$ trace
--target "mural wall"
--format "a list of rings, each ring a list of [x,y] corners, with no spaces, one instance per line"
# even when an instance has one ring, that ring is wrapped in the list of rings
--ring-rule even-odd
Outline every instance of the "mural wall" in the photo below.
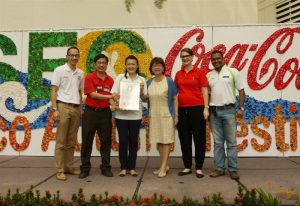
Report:
[[[50,89],[52,73],[55,68],[65,62],[66,49],[70,46],[77,45],[82,53],[78,65],[86,74],[93,71],[93,59],[96,54],[101,52],[107,54],[110,60],[108,73],[115,78],[120,73],[124,72],[124,62],[127,55],[134,54],[139,59],[141,72],[150,77],[148,69],[152,57],[159,56],[165,58],[167,69],[166,74],[173,77],[180,67],[181,63],[179,53],[182,48],[189,47],[195,51],[194,64],[200,68],[208,71],[213,68],[210,63],[210,52],[215,49],[223,50],[226,64],[239,70],[244,78],[247,95],[243,120],[238,118],[238,127],[237,136],[239,156],[300,156],[298,137],[300,125],[300,71],[299,67],[300,53],[300,25],[276,25],[258,26],[209,26],[203,27],[191,26],[183,27],[119,29],[77,30],[0,32],[0,155],[26,155],[49,156],[54,155],[55,131],[55,125],[50,108]],[[154,156],[158,155],[155,145],[149,145],[149,135],[147,118],[143,117],[143,127],[140,133],[139,156],[149,155]],[[118,139],[114,125],[113,134],[112,155],[118,155]],[[207,156],[212,156],[212,138],[207,123]],[[178,138],[176,138],[171,156],[181,156]],[[100,141],[96,140],[93,155],[99,155]],[[79,156],[81,137],[80,130],[75,154]]]

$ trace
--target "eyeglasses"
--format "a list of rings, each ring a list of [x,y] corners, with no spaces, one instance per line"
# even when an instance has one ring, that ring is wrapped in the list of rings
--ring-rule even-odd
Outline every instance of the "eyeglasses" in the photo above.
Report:
[[[184,56],[180,56],[180,58],[184,58],[192,56],[193,55],[182,55]]]
[[[74,58],[79,58],[81,56],[78,54],[68,54],[68,56],[73,58],[76,57]]]

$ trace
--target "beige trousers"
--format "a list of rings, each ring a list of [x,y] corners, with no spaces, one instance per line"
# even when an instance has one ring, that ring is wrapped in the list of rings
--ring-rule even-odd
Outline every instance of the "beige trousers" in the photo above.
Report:
[[[58,122],[56,135],[55,156],[55,164],[57,172],[69,171],[73,169],[72,167],[74,159],[74,153],[77,137],[77,135],[80,123],[81,116],[80,111],[81,113],[80,106],[76,107],[66,104],[57,102],[58,111],[60,116],[60,121]]]

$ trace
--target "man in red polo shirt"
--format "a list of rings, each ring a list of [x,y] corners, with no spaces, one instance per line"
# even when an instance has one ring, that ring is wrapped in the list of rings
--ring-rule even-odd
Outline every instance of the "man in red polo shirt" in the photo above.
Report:
[[[100,138],[101,144],[100,152],[102,157],[102,163],[100,166],[101,172],[104,176],[108,177],[112,177],[114,175],[111,171],[110,160],[111,144],[112,122],[112,114],[110,108],[110,104],[115,107],[113,96],[110,92],[114,82],[112,78],[106,73],[108,62],[108,57],[103,54],[98,54],[94,59],[95,72],[87,75],[85,79],[84,88],[84,92],[87,96],[85,104],[86,104],[86,108],[83,115],[82,122],[82,137],[81,158],[81,162],[79,178],[82,179],[87,177],[91,168],[91,164],[90,160],[92,149],[93,142],[95,135],[96,130]]]

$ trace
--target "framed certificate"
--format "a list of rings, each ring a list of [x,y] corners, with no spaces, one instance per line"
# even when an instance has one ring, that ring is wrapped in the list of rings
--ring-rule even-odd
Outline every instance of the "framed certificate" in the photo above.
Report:
[[[140,91],[140,83],[128,82],[120,82],[120,93],[119,108],[125,110],[134,110],[138,111],[139,109]]]

